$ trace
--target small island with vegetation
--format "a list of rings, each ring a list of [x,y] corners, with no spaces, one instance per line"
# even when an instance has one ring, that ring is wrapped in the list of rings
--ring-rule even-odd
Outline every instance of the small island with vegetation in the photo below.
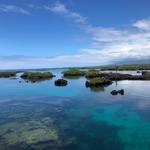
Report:
[[[101,72],[99,70],[93,69],[88,70],[85,74],[85,77],[88,78],[93,78],[100,77]]]
[[[75,76],[84,76],[85,75],[85,71],[81,71],[76,69],[69,69],[71,70],[67,70],[62,72],[64,77]]]
[[[142,72],[142,75],[145,76],[149,76],[150,78],[150,72],[146,71],[147,72]]]
[[[103,71],[108,70],[112,70],[116,71],[119,70],[117,71],[130,70],[150,70],[150,64],[126,64],[122,65],[118,65],[104,66],[103,66],[99,68]]]
[[[51,79],[51,78],[56,76],[54,75],[50,72],[24,72],[21,76],[22,80],[23,79],[29,80],[34,82],[35,81],[43,80],[47,79]]]
[[[94,78],[87,80],[85,84],[87,88],[88,87],[95,87],[104,86],[112,84],[112,81],[106,78],[102,77],[103,78]]]
[[[16,76],[16,72],[0,72],[0,76],[1,78],[4,77],[2,78],[15,77]]]
[[[132,70],[130,71],[143,70],[150,70],[150,64],[116,64],[114,65],[97,66],[93,66],[77,67],[71,67],[61,68],[64,69],[74,70],[87,69],[94,70],[99,69],[97,70],[105,71],[110,70],[114,71],[118,70],[116,71],[121,71],[128,70],[126,71]]]

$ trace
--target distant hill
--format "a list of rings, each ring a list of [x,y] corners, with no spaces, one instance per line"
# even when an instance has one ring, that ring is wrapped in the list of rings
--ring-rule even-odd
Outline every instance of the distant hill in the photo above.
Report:
[[[75,67],[71,67],[55,68],[45,68],[29,69],[14,69],[0,70],[1,71],[14,71],[20,73],[18,72],[33,71],[42,71],[40,72],[45,71],[59,69],[99,69],[104,71],[105,70],[150,70],[150,64],[121,64],[119,65],[114,65],[98,66],[89,66]]]

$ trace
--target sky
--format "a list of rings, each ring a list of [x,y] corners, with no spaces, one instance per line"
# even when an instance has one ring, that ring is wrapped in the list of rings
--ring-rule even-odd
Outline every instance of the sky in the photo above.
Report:
[[[88,66],[116,64],[139,63],[150,63],[150,0],[0,0],[0,69],[15,69],[38,68],[45,68],[79,66]]]

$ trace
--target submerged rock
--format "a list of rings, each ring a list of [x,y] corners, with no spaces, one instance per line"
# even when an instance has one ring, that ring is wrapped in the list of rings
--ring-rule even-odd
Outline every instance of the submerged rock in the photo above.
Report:
[[[59,79],[55,81],[55,85],[58,86],[66,86],[68,83],[68,81],[63,79]]]
[[[10,79],[15,80],[19,79],[16,77],[11,77]]]
[[[34,96],[36,97],[30,97],[22,98],[25,100],[21,101],[20,102],[20,98],[14,99],[13,102],[6,102],[1,105],[1,115],[4,114],[1,121],[0,130],[0,150],[30,150],[57,150],[64,149],[73,143],[75,140],[73,136],[67,136],[66,132],[70,127],[70,125],[66,126],[66,120],[64,119],[65,115],[65,111],[64,110],[69,106],[70,102],[70,98],[64,97],[48,97],[38,97]],[[4,111],[5,113],[2,112]]]
[[[112,90],[111,93],[112,95],[116,95],[119,94],[124,95],[124,89],[120,89],[122,90]]]
[[[3,136],[4,140],[3,142],[7,142],[7,145],[10,146],[19,145],[22,143],[24,143],[26,145],[30,145],[30,147],[34,147],[36,144],[41,143],[47,141],[52,141],[57,142],[59,139],[58,135],[58,131],[56,127],[53,126],[53,122],[52,118],[49,118],[45,120],[44,119],[40,121],[37,120],[33,120],[22,123],[18,122],[14,122],[3,125],[5,126],[0,126],[2,127],[0,128],[4,130],[0,132],[0,135]],[[8,132],[7,132],[10,128],[12,130]]]

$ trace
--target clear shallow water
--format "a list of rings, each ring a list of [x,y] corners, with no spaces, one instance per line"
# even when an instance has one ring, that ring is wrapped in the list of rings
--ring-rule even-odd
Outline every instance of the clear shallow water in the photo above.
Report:
[[[103,88],[91,89],[85,87],[85,78],[83,77],[76,79],[68,79],[69,83],[67,87],[58,87],[54,86],[54,80],[61,77],[60,70],[52,70],[58,77],[38,83],[27,83],[22,80],[18,77],[18,79],[0,79],[0,146],[1,150],[45,150],[49,149],[54,150],[110,150],[114,149],[121,150],[149,150],[150,148],[150,92],[150,81],[123,81],[115,82],[111,85]],[[121,89],[125,89],[125,96],[118,95],[113,97],[110,93],[112,89]],[[20,79],[23,83],[19,83]]]

